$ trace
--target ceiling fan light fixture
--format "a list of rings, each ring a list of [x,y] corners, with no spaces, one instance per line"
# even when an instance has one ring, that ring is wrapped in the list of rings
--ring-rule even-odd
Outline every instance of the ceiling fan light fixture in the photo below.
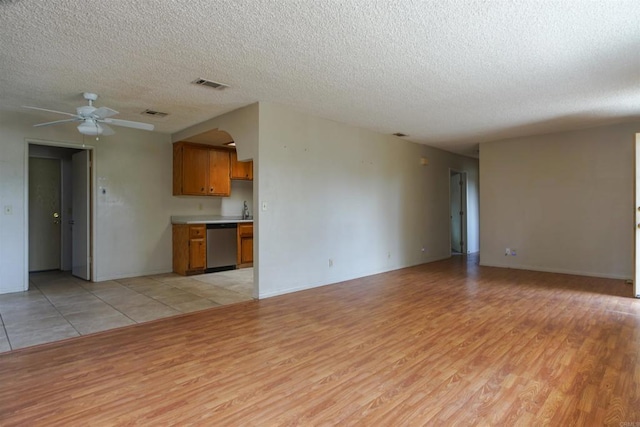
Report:
[[[29,109],[65,115],[73,118],[48,122],[44,123],[35,124],[34,127],[39,127],[59,124],[69,122],[80,122],[77,128],[80,133],[84,135],[94,136],[101,135],[107,136],[115,133],[108,124],[142,130],[153,131],[155,126],[147,123],[111,118],[119,112],[107,107],[100,107],[96,108],[92,104],[97,99],[97,95],[93,93],[84,93],[84,97],[89,103],[89,105],[78,107],[75,114],[71,113],[29,106],[23,106]]]
[[[103,129],[100,124],[94,121],[89,120],[85,120],[77,127],[78,131],[82,134],[91,136],[95,136],[103,134]]]

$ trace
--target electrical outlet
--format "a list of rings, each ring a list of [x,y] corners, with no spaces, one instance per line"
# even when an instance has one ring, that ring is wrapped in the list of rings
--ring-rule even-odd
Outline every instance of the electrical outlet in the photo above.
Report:
[[[268,205],[266,201],[263,201],[261,207],[262,205],[262,211],[267,211]]]
[[[422,247],[421,251],[424,252],[426,251],[425,247]]]
[[[511,254],[511,250],[510,248],[506,248],[505,251],[505,256],[509,256]]]

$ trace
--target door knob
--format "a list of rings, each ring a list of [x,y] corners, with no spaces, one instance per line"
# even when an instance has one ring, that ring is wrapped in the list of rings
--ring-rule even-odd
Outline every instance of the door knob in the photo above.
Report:
[[[60,215],[58,214],[60,213],[54,212],[53,215],[54,218],[59,218]]]

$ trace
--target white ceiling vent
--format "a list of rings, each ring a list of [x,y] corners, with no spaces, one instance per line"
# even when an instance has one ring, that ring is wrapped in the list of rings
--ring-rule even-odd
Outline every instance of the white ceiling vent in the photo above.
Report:
[[[154,110],[147,109],[142,112],[141,113],[141,114],[155,117],[162,118],[163,118],[169,115],[167,114],[169,113],[156,111]]]
[[[209,80],[198,78],[191,83],[195,84],[210,87],[219,90],[223,90],[229,87],[228,85],[221,83],[216,82]]]

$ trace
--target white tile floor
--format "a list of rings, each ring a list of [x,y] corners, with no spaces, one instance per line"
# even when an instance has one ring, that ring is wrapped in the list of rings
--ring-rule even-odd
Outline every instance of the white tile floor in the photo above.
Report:
[[[30,291],[0,295],[0,353],[11,350],[115,328],[232,303],[251,300],[253,293],[253,268],[186,277],[172,274],[148,276],[94,283],[83,281],[63,272],[47,272],[30,274]]]

